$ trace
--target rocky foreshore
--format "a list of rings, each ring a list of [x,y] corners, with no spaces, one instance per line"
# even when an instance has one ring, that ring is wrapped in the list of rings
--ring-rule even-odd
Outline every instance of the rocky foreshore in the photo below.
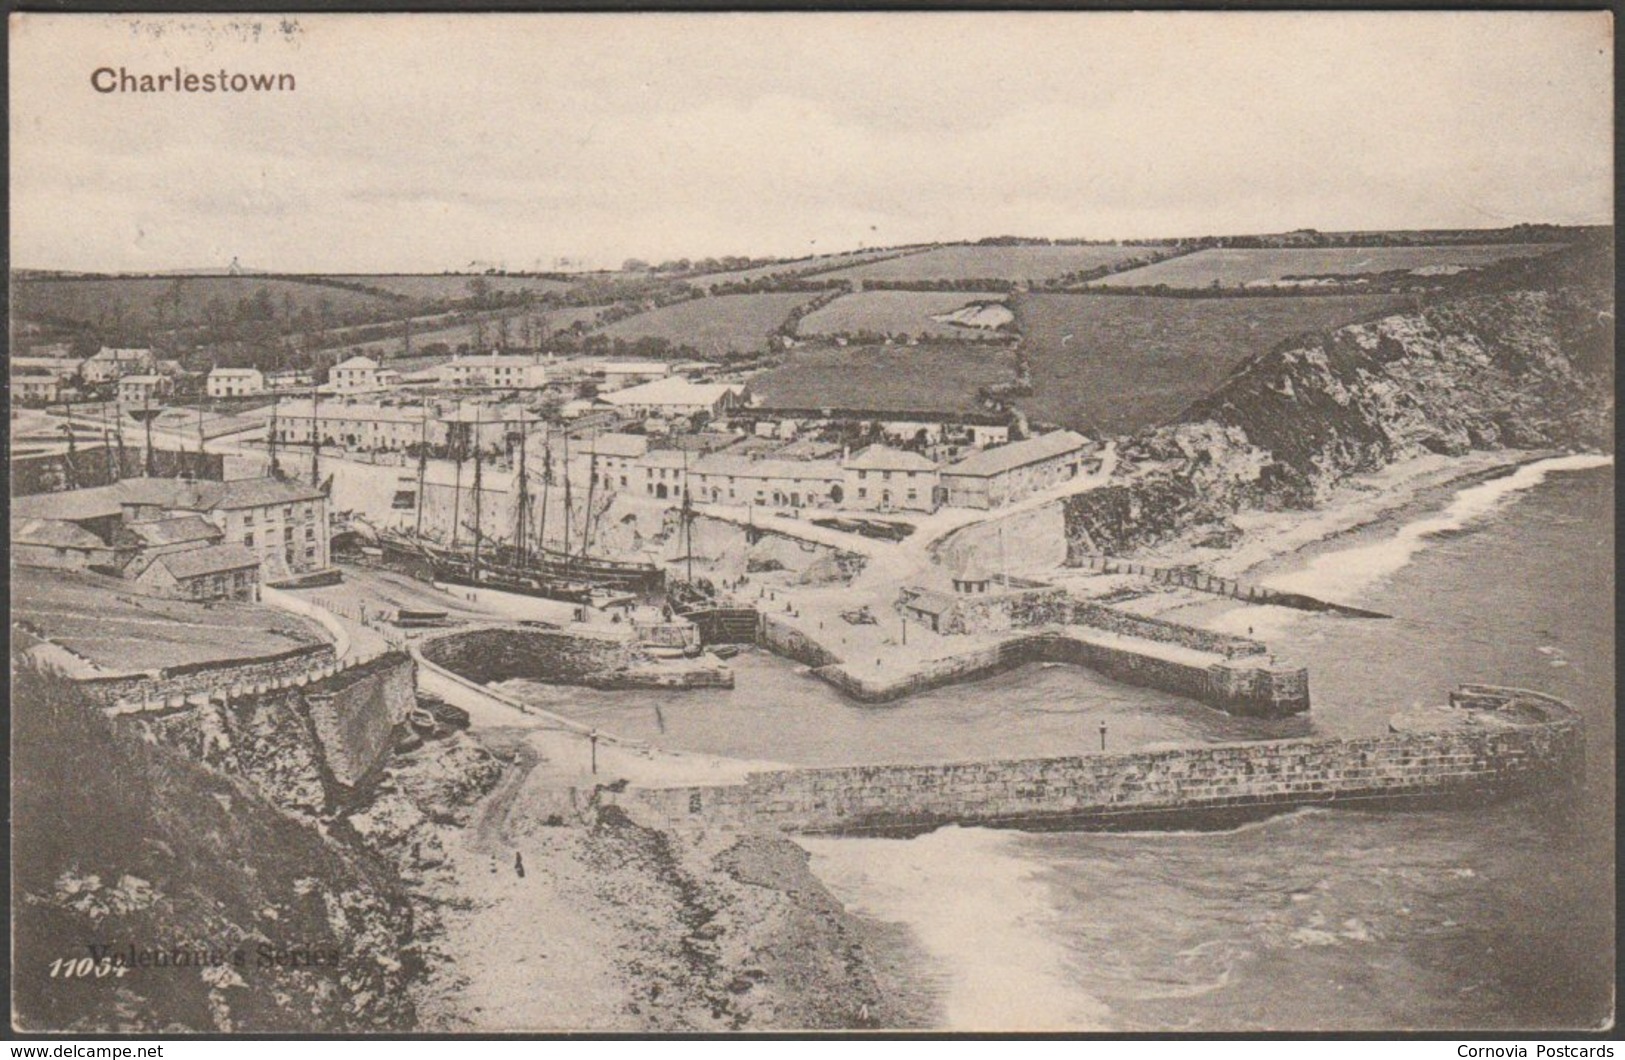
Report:
[[[674,831],[639,822],[552,771],[521,730],[484,730],[480,739],[505,765],[501,780],[477,802],[421,822],[395,804],[393,849],[400,854],[421,915],[419,944],[425,973],[414,991],[422,1031],[632,1031],[671,1032],[814,1030],[921,1027],[932,1024],[931,1000],[900,979],[896,938],[847,912],[809,871],[806,851],[780,836],[716,831]],[[443,772],[432,747],[401,765],[393,789],[428,794],[420,774]],[[377,824],[378,808],[363,815],[364,823]]]

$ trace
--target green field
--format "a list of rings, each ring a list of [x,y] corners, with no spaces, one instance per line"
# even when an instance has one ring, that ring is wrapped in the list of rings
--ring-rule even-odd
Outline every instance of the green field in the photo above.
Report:
[[[817,297],[813,292],[727,295],[688,300],[641,313],[598,329],[598,334],[629,341],[650,337],[662,339],[676,346],[690,346],[704,356],[719,358],[731,353],[752,353],[766,350],[771,336],[786,320],[794,308]]]
[[[539,330],[544,324],[548,335],[555,335],[567,329],[577,322],[591,324],[606,307],[572,307],[552,309],[533,309],[526,312],[508,312],[510,343],[518,345],[521,341],[523,320],[528,316]],[[420,331],[414,326],[412,341],[415,361],[418,352],[432,344],[443,344],[454,354],[464,346],[473,347],[475,326],[472,322]],[[361,354],[375,358],[386,357],[392,359],[399,357],[404,350],[404,337],[397,328],[395,333],[386,338],[331,347],[338,360]],[[494,346],[498,341],[500,331],[495,315],[491,315],[485,326],[487,346]],[[411,369],[392,363],[392,367]]]
[[[1031,419],[1109,435],[1127,433],[1171,419],[1193,401],[1214,389],[1241,362],[1291,337],[1369,319],[1403,307],[1402,296],[1348,295],[1199,299],[1071,294],[1038,294],[1025,297],[1018,309],[1034,394],[1016,402]]]
[[[477,279],[482,281],[489,292],[506,294],[515,291],[564,292],[573,285],[565,281],[540,277],[457,274],[359,274],[355,275],[334,275],[334,279],[363,285],[416,300],[430,302],[457,301],[474,297],[470,284]]]
[[[842,335],[855,336],[865,332],[880,335],[906,335],[915,337],[970,340],[1007,338],[1014,333],[1007,327],[998,330],[970,328],[933,320],[933,316],[952,312],[974,302],[1004,302],[1006,295],[995,292],[864,291],[845,295],[809,314],[799,322],[797,335],[812,337]]]
[[[1170,288],[1185,289],[1255,285],[1271,285],[1290,277],[1349,276],[1421,269],[1476,268],[1506,259],[1541,255],[1560,249],[1559,244],[1466,245],[1407,247],[1360,247],[1257,249],[1213,248],[1116,274],[1094,282],[1094,286],[1132,287],[1165,285]]]
[[[996,279],[1027,283],[1040,283],[1075,272],[1111,265],[1155,254],[1155,248],[1103,245],[1013,246],[950,245],[894,259],[860,265],[830,273],[828,277],[866,281],[965,281],[981,279]]]
[[[759,373],[749,383],[760,404],[793,407],[939,411],[977,411],[977,393],[980,387],[1014,381],[1015,355],[1006,348],[968,346],[964,344],[922,344],[917,346],[809,347],[794,350],[782,365]]]
[[[308,309],[320,321],[325,307],[331,323],[388,318],[401,313],[402,303],[385,295],[287,278],[256,276],[204,276],[190,277],[63,279],[20,280],[13,285],[13,318],[25,320],[52,320],[94,326],[122,326],[141,330],[158,325],[161,312],[164,327],[204,323],[212,309],[231,319],[241,301],[253,301],[264,291],[277,322]]]
[[[818,256],[733,271],[708,273],[686,278],[681,282],[708,289],[725,284],[765,280],[788,280],[811,273],[816,273],[869,262],[899,254],[912,252],[893,249],[864,250]]]

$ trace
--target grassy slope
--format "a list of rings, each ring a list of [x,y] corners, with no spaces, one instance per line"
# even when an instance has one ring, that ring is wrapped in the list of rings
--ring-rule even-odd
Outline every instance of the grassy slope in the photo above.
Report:
[[[1248,357],[1264,353],[1286,338],[1362,320],[1404,305],[1403,300],[1386,296],[1348,296],[1206,299],[1058,294],[1037,294],[1022,299],[1017,309],[1034,392],[1017,403],[1033,420],[1118,434],[1165,421],[1211,390]]]
[[[1547,254],[1558,248],[1553,243],[1422,247],[1377,247],[1241,249],[1213,248],[1124,272],[1094,282],[1096,286],[1155,286],[1161,284],[1180,289],[1207,288],[1217,279],[1221,286],[1232,287],[1293,276],[1355,275],[1447,265],[1481,266],[1506,259]]]
[[[1010,382],[1014,377],[1014,355],[1008,350],[953,344],[924,344],[917,346],[811,347],[794,350],[781,366],[765,371],[751,380],[751,388],[763,404],[802,407],[826,407],[961,411],[977,410],[977,389],[986,385]]]
[[[998,278],[1016,281],[1038,282],[1071,272],[1099,267],[1142,256],[1148,251],[1143,247],[1085,246],[986,246],[952,245],[890,260],[855,266],[828,274],[833,278],[868,280],[969,280],[981,278]]]
[[[143,328],[156,324],[156,302],[179,288],[181,321],[200,323],[210,302],[218,298],[229,314],[234,311],[240,299],[252,299],[261,288],[268,292],[279,319],[284,311],[284,295],[292,298],[295,313],[306,306],[316,313],[324,300],[340,317],[352,314],[399,313],[401,303],[384,295],[306,282],[296,279],[257,276],[217,277],[71,279],[21,281],[13,285],[15,319],[56,319],[93,325],[114,322],[116,308],[121,306],[126,326]],[[166,310],[166,325],[175,323],[174,314]]]
[[[769,336],[781,326],[795,307],[813,299],[816,295],[804,292],[716,296],[676,303],[630,317],[602,328],[600,332],[610,337],[631,340],[647,337],[662,338],[675,345],[689,345],[709,357],[738,352],[755,352],[767,348]]]
[[[821,335],[854,334],[866,331],[883,334],[905,334],[922,337],[968,340],[1007,337],[1009,331],[980,331],[935,321],[932,316],[954,311],[974,301],[1003,301],[1005,296],[999,293],[962,292],[865,291],[843,296],[803,318],[797,329],[798,335],[814,337]]]

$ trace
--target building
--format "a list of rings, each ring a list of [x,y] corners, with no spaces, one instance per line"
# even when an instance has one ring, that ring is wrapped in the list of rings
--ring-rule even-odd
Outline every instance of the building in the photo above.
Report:
[[[314,374],[307,370],[286,369],[265,373],[264,380],[267,388],[276,390],[300,388],[307,388],[314,385]]]
[[[615,391],[664,378],[672,374],[672,367],[666,363],[650,361],[628,361],[624,362],[601,362],[591,366],[591,374],[602,378],[604,391]]]
[[[703,414],[716,418],[748,400],[748,389],[742,384],[697,384],[681,378],[669,377],[598,396],[601,401],[628,415],[677,417]]]
[[[142,374],[124,376],[118,379],[118,400],[122,403],[132,405],[150,404],[166,397],[172,392],[173,382],[169,376]]]
[[[77,374],[84,363],[84,359],[67,356],[15,356],[8,359],[11,372],[29,375],[48,375],[63,381],[71,379]]]
[[[1007,505],[1082,474],[1093,446],[1087,438],[1073,431],[1062,430],[978,452],[942,470],[941,481],[944,502],[950,506],[989,509]]]
[[[484,356],[458,357],[440,367],[440,380],[444,385],[456,387],[499,389],[538,389],[547,385],[549,378],[548,367],[534,357],[517,355],[502,355],[494,352]]]
[[[722,452],[703,455],[691,465],[688,477],[693,501],[723,504],[741,504],[798,509],[842,506],[846,498],[845,471],[836,460],[798,460],[767,457],[759,458]]]
[[[631,490],[635,488],[639,460],[648,452],[648,436],[611,433],[597,435],[579,443],[572,455],[573,460],[578,452],[587,463],[588,475],[596,475],[599,486],[618,491]]]
[[[275,420],[278,443],[296,446],[310,446],[313,434],[319,434],[323,447],[372,452],[388,451],[403,452],[422,442],[439,449],[448,444],[449,431],[436,410],[422,406],[400,406],[344,399],[321,401],[296,399],[279,401],[276,406]]]
[[[366,356],[355,356],[334,366],[330,373],[329,383],[332,390],[339,393],[357,393],[377,390],[381,385],[379,378],[379,364]]]
[[[846,485],[844,504],[847,508],[888,511],[892,510],[933,511],[938,505],[938,470],[935,464],[919,454],[875,444],[855,454],[843,463]]]
[[[240,544],[215,544],[158,556],[131,579],[152,595],[201,601],[228,600],[254,602],[259,600],[260,558]]]
[[[12,374],[10,378],[11,393],[14,402],[30,404],[48,404],[60,400],[64,386],[62,378],[48,374]]]
[[[274,582],[329,569],[331,562],[327,495],[306,484],[269,478],[242,479],[222,482],[159,478],[124,479],[109,486],[12,498],[13,524],[30,519],[68,521],[94,534],[108,545],[128,541],[133,551],[187,545],[186,552],[209,543],[193,521],[178,521],[187,516],[199,516],[221,532],[217,544],[240,545],[259,558],[261,582]],[[135,527],[162,522],[165,527]]]
[[[121,540],[110,532],[108,540],[87,527],[65,519],[26,518],[13,521],[11,536],[11,560],[17,565],[61,570],[118,569],[134,554],[134,543],[126,539]]]
[[[217,368],[211,370],[207,379],[206,390],[209,397],[227,397],[257,394],[263,393],[266,388],[266,378],[259,370],[251,368]]]
[[[144,348],[119,348],[103,347],[84,363],[80,369],[85,382],[95,384],[113,382],[125,376],[151,373],[154,369],[154,358],[151,350]]]
[[[680,450],[662,449],[648,451],[635,461],[634,472],[635,478],[629,488],[634,492],[642,492],[645,496],[663,500],[681,500],[685,485],[687,468],[692,456]]]

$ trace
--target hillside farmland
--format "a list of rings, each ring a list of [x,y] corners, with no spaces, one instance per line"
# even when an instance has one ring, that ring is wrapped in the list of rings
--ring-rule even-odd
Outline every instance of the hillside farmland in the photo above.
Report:
[[[720,358],[732,353],[751,353],[766,350],[772,334],[785,322],[794,308],[814,299],[814,292],[728,295],[687,300],[635,315],[598,329],[600,335],[631,341],[647,337],[662,339],[676,346],[691,346],[703,356]]]
[[[1208,299],[1037,293],[1023,298],[1017,307],[1034,394],[1016,402],[1032,420],[1116,435],[1165,421],[1218,385],[1242,360],[1267,351],[1289,337],[1377,317],[1406,304],[1403,296],[1357,295]]]
[[[424,302],[444,302],[465,300],[472,297],[471,282],[481,280],[489,292],[503,294],[518,291],[534,291],[540,293],[567,291],[573,284],[553,278],[502,275],[447,274],[360,274],[356,275],[335,275],[334,279],[357,284]]]
[[[326,323],[371,321],[404,315],[403,301],[377,292],[363,291],[295,278],[256,276],[202,276],[194,277],[134,277],[35,279],[18,281],[13,285],[14,319],[48,321],[64,324],[141,329],[203,324],[212,312],[230,319],[240,303],[265,297],[275,320],[283,321],[308,311],[312,319]]]
[[[578,322],[588,326],[594,323],[605,306],[565,307],[553,309],[533,309],[529,311],[485,314],[485,330],[487,345],[496,345],[500,335],[499,317],[506,316],[509,320],[509,335],[512,342],[520,341],[524,321],[528,318],[538,330],[544,327],[549,336],[568,330]],[[443,344],[453,353],[474,344],[476,326],[473,321],[421,330],[415,326],[411,337],[414,354],[433,344]],[[395,358],[404,350],[404,335],[396,328],[395,333],[385,338],[342,345],[333,347],[339,359],[359,354],[377,358],[382,357]]]
[[[1540,255],[1560,249],[1558,244],[1460,245],[1428,247],[1359,247],[1260,249],[1211,248],[1097,280],[1092,286],[1131,287],[1164,285],[1178,289],[1190,289],[1274,284],[1290,277],[1355,276],[1395,271],[1471,269],[1507,259]]]
[[[915,346],[811,347],[794,350],[780,366],[761,372],[750,380],[751,392],[765,405],[820,408],[829,407],[888,410],[975,411],[980,407],[977,398],[980,387],[1011,383],[1015,377],[1015,356],[1006,348],[970,347],[963,344],[923,344]]]
[[[1009,328],[973,328],[932,319],[977,302],[1005,302],[1006,295],[996,292],[957,292],[864,291],[845,295],[809,314],[798,323],[797,335],[814,338],[824,336],[897,335],[955,340],[995,340],[1008,338],[1012,333]]]
[[[873,262],[829,273],[827,277],[863,281],[970,281],[984,279],[1036,284],[1081,271],[1116,265],[1139,258],[1150,259],[1159,248],[1099,245],[1031,245],[1009,246],[951,245],[884,261]]]
[[[793,279],[811,274],[817,274],[918,251],[910,249],[880,249],[855,251],[837,254],[819,255],[801,259],[734,271],[708,273],[682,279],[686,284],[707,289],[734,283]]]

